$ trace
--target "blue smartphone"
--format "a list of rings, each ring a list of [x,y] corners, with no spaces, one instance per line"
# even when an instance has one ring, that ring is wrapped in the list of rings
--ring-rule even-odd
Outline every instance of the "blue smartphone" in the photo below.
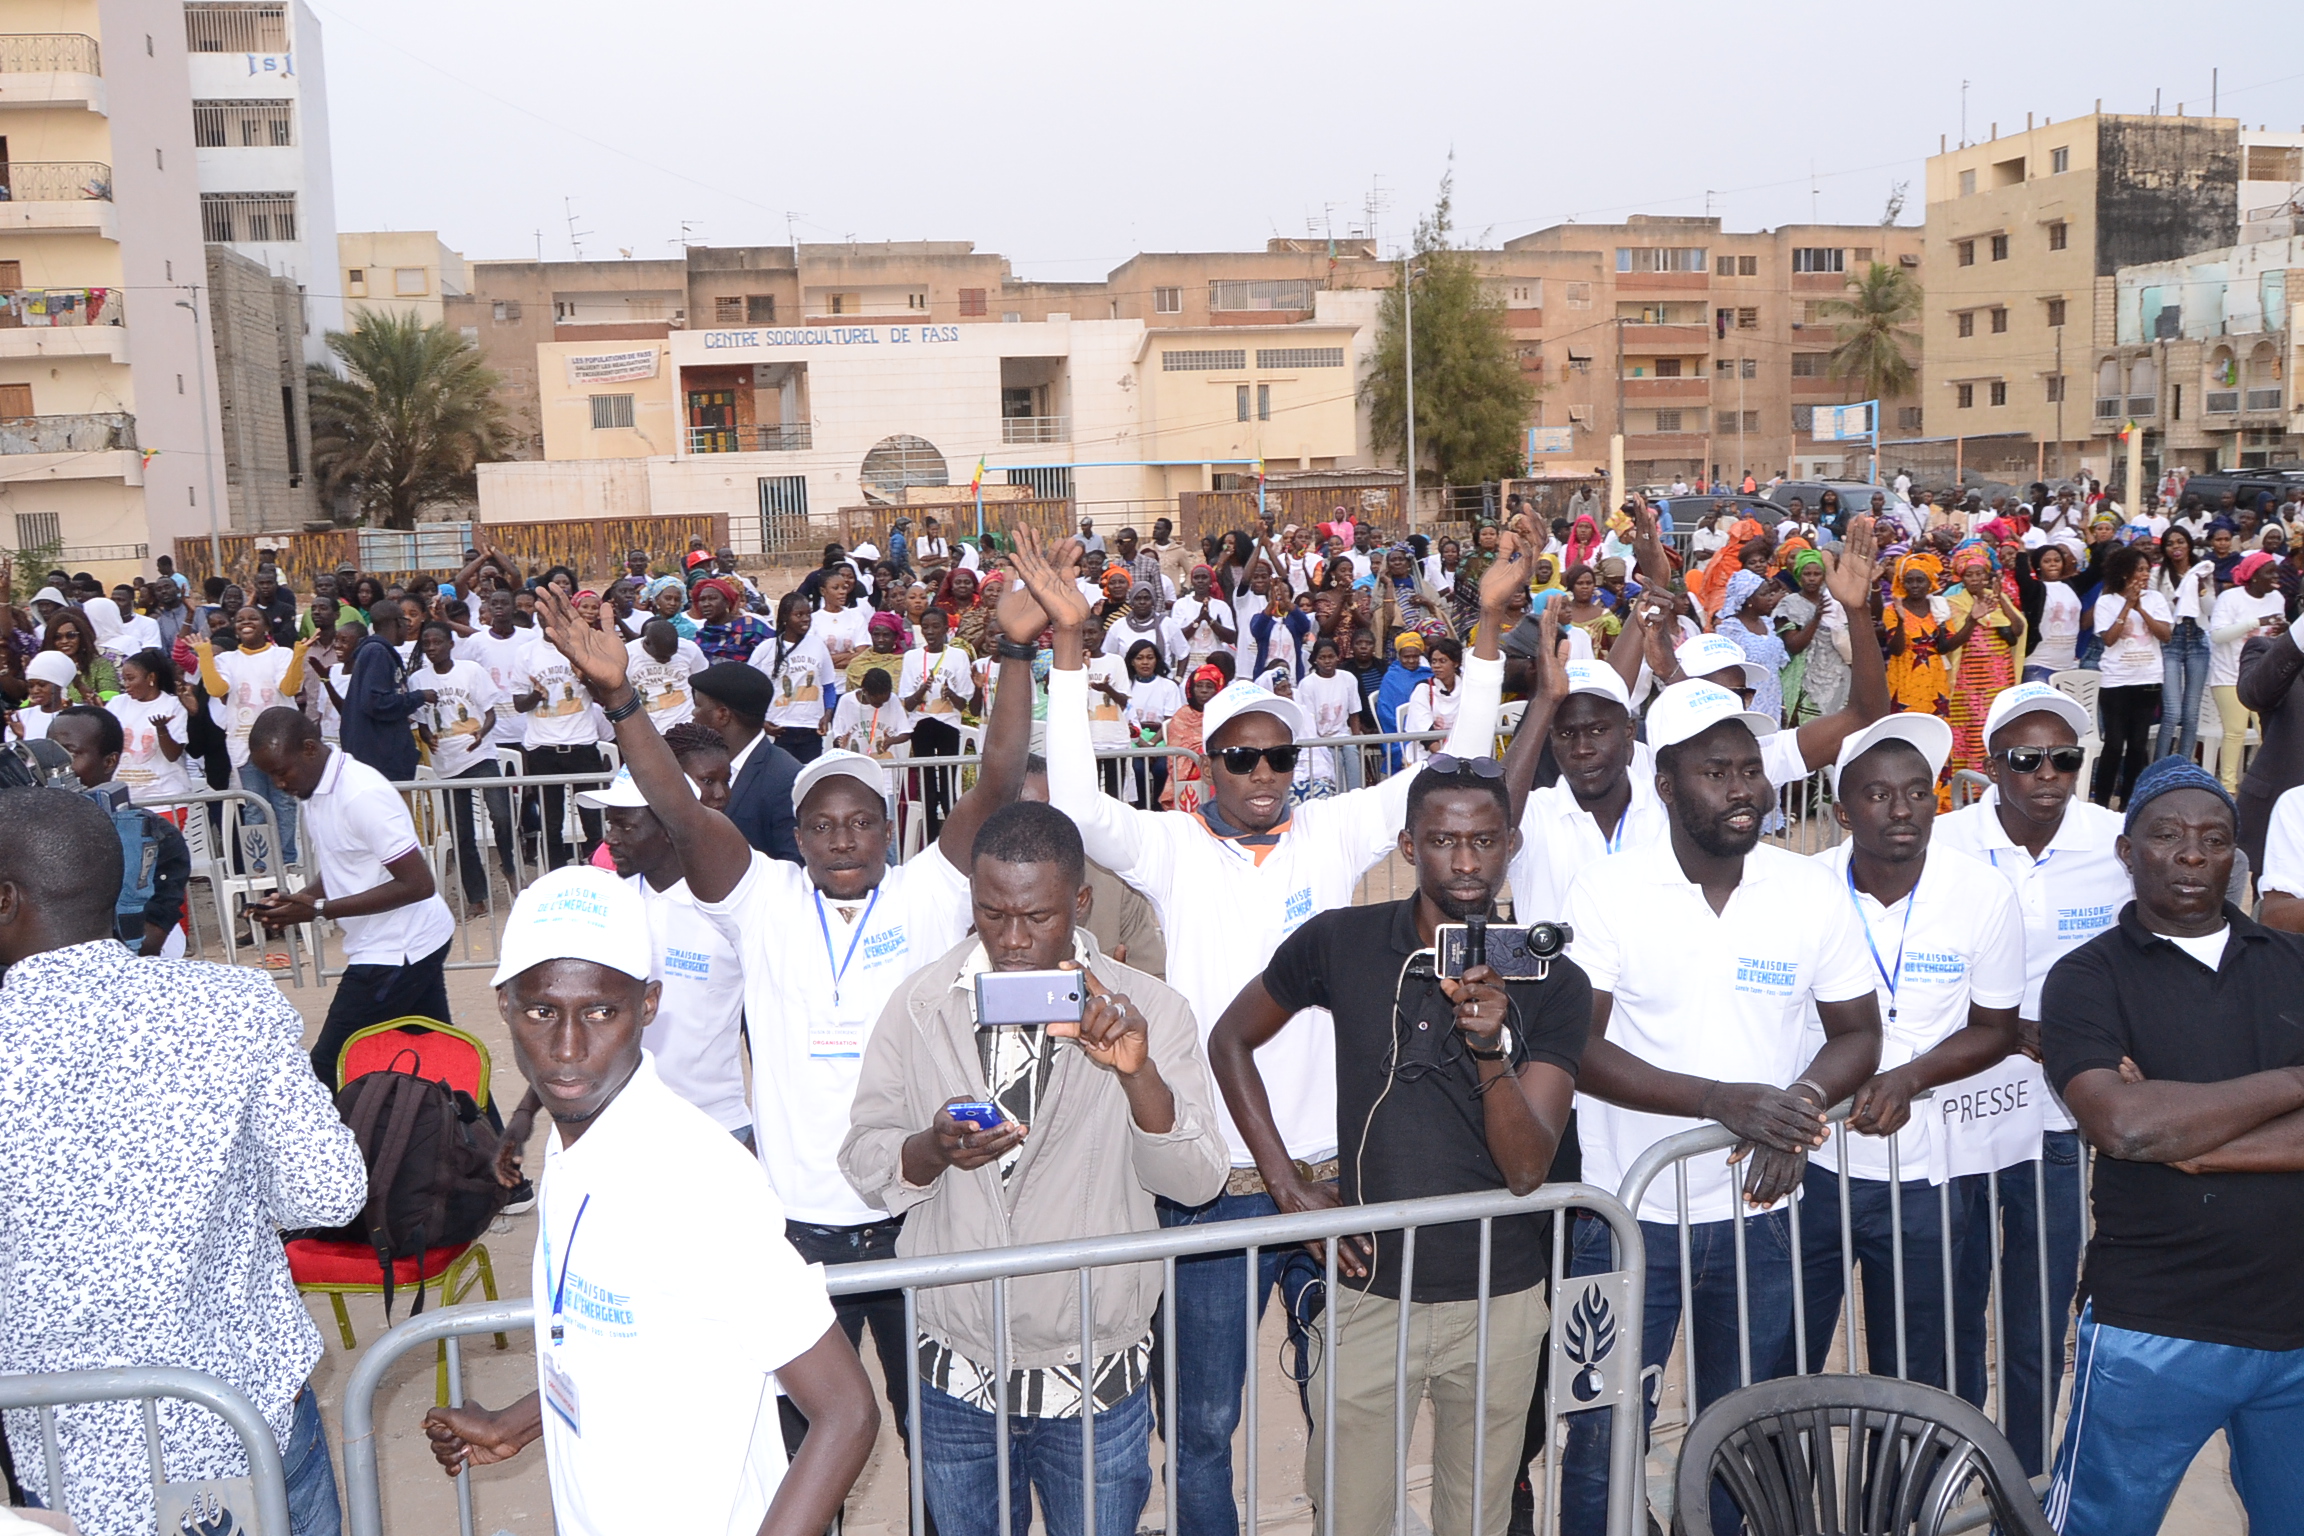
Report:
[[[977,1131],[989,1131],[1004,1123],[1006,1118],[999,1105],[986,1101],[956,1103],[946,1107],[946,1111],[954,1120]]]

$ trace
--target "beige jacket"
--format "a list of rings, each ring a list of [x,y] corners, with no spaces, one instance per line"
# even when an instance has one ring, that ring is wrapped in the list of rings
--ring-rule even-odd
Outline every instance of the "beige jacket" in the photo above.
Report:
[[[1104,987],[1129,997],[1148,1024],[1151,1059],[1176,1099],[1175,1128],[1160,1136],[1136,1128],[1118,1079],[1070,1046],[1060,1046],[1041,1111],[1005,1193],[995,1164],[967,1172],[948,1168],[926,1189],[906,1184],[901,1171],[902,1147],[953,1097],[984,1098],[988,1091],[975,1038],[972,996],[954,985],[977,942],[973,936],[914,974],[891,999],[871,1035],[839,1160],[844,1174],[863,1198],[906,1220],[897,1248],[901,1256],[937,1255],[1157,1230],[1155,1195],[1198,1206],[1222,1192],[1230,1158],[1215,1121],[1210,1081],[1190,1006],[1164,983],[1103,956],[1082,929],[1091,972]],[[1008,1359],[1013,1369],[1078,1363],[1081,1337],[1076,1271],[1017,1278],[1008,1283]],[[1161,1294],[1162,1266],[1149,1263],[1093,1271],[1093,1350],[1098,1359],[1142,1340]],[[918,1299],[919,1326],[972,1361],[988,1367],[996,1360],[991,1284],[923,1289]]]

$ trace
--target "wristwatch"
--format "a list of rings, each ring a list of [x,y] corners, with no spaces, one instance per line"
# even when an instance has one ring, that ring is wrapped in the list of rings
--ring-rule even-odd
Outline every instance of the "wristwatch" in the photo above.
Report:
[[[1509,1025],[1500,1026],[1498,1037],[1499,1048],[1492,1051],[1482,1050],[1467,1043],[1466,1050],[1474,1059],[1482,1061],[1503,1061],[1511,1056],[1515,1042]]]
[[[313,905],[313,909],[316,917],[325,917],[328,899],[325,895],[316,899]]]

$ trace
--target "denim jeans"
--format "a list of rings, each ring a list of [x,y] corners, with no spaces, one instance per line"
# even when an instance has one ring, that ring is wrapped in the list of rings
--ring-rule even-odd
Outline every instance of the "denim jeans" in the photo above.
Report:
[[[2043,1395],[2052,1408],[2059,1387],[2081,1249],[2080,1143],[2076,1131],[2049,1131],[2044,1134],[2042,1161],[2024,1163],[1999,1171],[2002,1312],[2001,1425],[2030,1477],[2045,1471],[2041,1424]],[[1955,1308],[1958,1395],[1980,1406],[1985,1396],[1992,1254],[1992,1218],[1987,1175],[1967,1175],[1956,1181]],[[2043,1182],[2048,1205],[2047,1376],[2043,1384],[2038,1206]]]
[[[1697,1409],[1742,1386],[1734,1219],[1692,1224],[1689,1230],[1693,1316],[1687,1322],[1695,1358]],[[1791,1251],[1786,1211],[1745,1219],[1746,1266],[1745,1297],[1753,1381],[1774,1379],[1789,1362],[1792,1342]],[[1563,1536],[1600,1536],[1605,1529],[1612,1441],[1612,1410],[1600,1409],[1570,1414],[1561,1488]],[[1646,1264],[1642,1349],[1642,1370],[1663,1367],[1682,1319],[1678,1231],[1671,1223],[1641,1222]],[[1574,1221],[1569,1275],[1601,1274],[1614,1268],[1611,1232],[1605,1223],[1585,1216]],[[1716,1536],[1735,1536],[1742,1519],[1722,1488],[1714,1486],[1711,1527]],[[1651,1390],[1645,1404],[1645,1423],[1652,1425],[1658,1400]]]
[[[1082,1419],[1009,1417],[1010,1531],[999,1533],[999,1490],[995,1416],[924,1384],[921,1391],[925,1504],[940,1536],[1028,1536],[1032,1521],[1032,1495],[1037,1490],[1046,1536],[1077,1536],[1084,1530]],[[1148,1452],[1152,1414],[1148,1386],[1141,1386],[1117,1405],[1094,1416],[1096,1529],[1107,1536],[1132,1536],[1147,1502],[1152,1478]]]
[[[834,1308],[837,1322],[853,1346],[861,1350],[863,1333],[869,1324],[900,1442],[909,1446],[910,1426],[907,1392],[907,1358],[913,1346],[907,1327],[903,1296],[899,1290],[835,1297]],[[786,1221],[785,1236],[806,1263],[833,1265],[894,1258],[903,1221],[900,1217],[866,1225],[837,1227]],[[806,1419],[785,1395],[776,1399],[788,1454],[796,1454],[806,1431]]]
[[[292,1536],[338,1536],[342,1526],[341,1504],[316,1395],[308,1384],[297,1395],[290,1435],[283,1459]]]
[[[472,790],[457,790],[451,796],[454,837],[463,889],[469,906],[485,905],[490,893],[481,852],[476,839]],[[484,791],[487,814],[508,891],[516,894],[519,888],[514,842],[515,834],[510,791],[494,787]],[[491,758],[476,763],[455,777],[459,780],[500,778],[499,764]]]
[[[1940,1389],[1946,1384],[1944,1334],[1943,1203],[1936,1186],[1923,1179],[1900,1182],[1906,1377]],[[1873,1375],[1897,1376],[1895,1229],[1888,1181],[1851,1177],[1849,1187],[1851,1261],[1862,1273],[1868,1370]],[[1807,1374],[1822,1372],[1842,1310],[1843,1282],[1838,1173],[1811,1163],[1806,1175],[1800,1215]],[[1796,1349],[1787,1349],[1777,1375],[1792,1374]],[[1955,1200],[1952,1216],[1957,1223],[1961,1208]]]
[[[276,786],[262,770],[250,762],[240,766],[236,771],[240,787],[262,798],[270,808],[269,815],[263,808],[241,803],[243,821],[253,825],[268,825],[276,821],[279,828],[279,855],[285,865],[297,862],[298,803],[294,795]],[[265,860],[265,869],[271,868],[268,855]]]
[[[2190,757],[2196,746],[2202,701],[2207,685],[2211,645],[2197,620],[2178,619],[2168,640],[2163,643],[2163,683],[2160,722],[2154,752],[2155,759],[2170,755],[2172,750],[2179,756]]]
[[[1175,1425],[1163,1431],[1178,1458],[1178,1530],[1185,1536],[1236,1536],[1239,1518],[1233,1490],[1232,1441],[1241,1421],[1247,1358],[1245,1338],[1246,1253],[1242,1250],[1177,1260],[1174,1292],[1162,1305],[1174,1304],[1178,1403],[1163,1406],[1163,1420],[1173,1414]],[[1258,1251],[1258,1317],[1277,1286],[1289,1315],[1288,1333],[1299,1363],[1306,1361],[1304,1322],[1317,1313],[1302,1298],[1320,1283],[1320,1267],[1303,1247],[1292,1245]],[[1188,1208],[1159,1201],[1162,1227],[1179,1227],[1278,1214],[1269,1194],[1221,1195],[1204,1206]],[[1153,1383],[1164,1383],[1164,1363],[1157,1357],[1165,1339],[1164,1324],[1156,1319]],[[1308,1368],[1290,1371],[1302,1392]]]

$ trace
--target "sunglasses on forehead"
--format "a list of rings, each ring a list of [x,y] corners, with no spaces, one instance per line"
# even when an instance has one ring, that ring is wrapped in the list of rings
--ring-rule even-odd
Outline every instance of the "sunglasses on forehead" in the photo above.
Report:
[[[1292,774],[1298,762],[1301,748],[1293,744],[1264,748],[1243,746],[1221,749],[1212,754],[1228,772],[1236,776],[1245,776],[1252,773],[1260,760],[1267,763],[1278,773]]]
[[[2030,774],[2038,771],[2044,761],[2060,774],[2077,773],[2085,761],[2085,749],[2076,745],[2050,747],[2022,746],[2004,749],[1999,755],[2012,771],[2019,774]]]
[[[1444,776],[1468,775],[1485,780],[1499,779],[1502,773],[1501,763],[1490,757],[1461,758],[1441,751],[1427,759],[1426,772]]]

